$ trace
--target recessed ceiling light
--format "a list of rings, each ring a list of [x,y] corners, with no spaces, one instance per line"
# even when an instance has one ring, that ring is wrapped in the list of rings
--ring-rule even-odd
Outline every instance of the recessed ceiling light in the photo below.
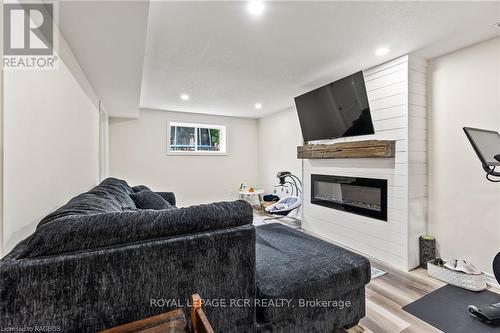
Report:
[[[383,56],[389,53],[389,48],[385,47],[380,47],[375,50],[375,55],[378,56]]]
[[[259,0],[250,0],[247,5],[247,12],[253,16],[261,16],[265,9],[265,5],[263,1]]]
[[[180,96],[181,100],[182,100],[186,101],[190,99],[190,96],[187,94],[181,94]]]
[[[255,109],[261,109],[262,108],[262,104],[261,103],[257,103],[254,105]]]

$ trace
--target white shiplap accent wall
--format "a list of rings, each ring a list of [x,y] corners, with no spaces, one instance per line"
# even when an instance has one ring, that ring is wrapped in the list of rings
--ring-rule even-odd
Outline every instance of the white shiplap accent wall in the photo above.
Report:
[[[408,154],[409,158],[408,165],[408,191],[409,195],[408,206],[408,268],[410,269],[419,265],[419,249],[418,238],[427,232],[427,125],[427,104],[426,69],[426,61],[410,56],[408,64],[408,140]]]
[[[316,143],[327,143],[379,139],[396,140],[396,156],[392,159],[340,159],[304,160],[304,206],[302,227],[307,231],[377,259],[404,270],[412,269],[418,265],[418,236],[426,232],[426,207],[427,185],[426,148],[425,63],[406,55],[363,72],[375,131],[375,135],[320,141]],[[311,174],[321,174],[388,179],[388,221],[383,221],[311,204],[310,200],[311,184]]]

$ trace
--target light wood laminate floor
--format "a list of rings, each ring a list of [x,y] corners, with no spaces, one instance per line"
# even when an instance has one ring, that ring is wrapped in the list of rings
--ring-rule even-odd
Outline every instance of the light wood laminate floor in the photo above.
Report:
[[[337,333],[400,333],[428,333],[443,332],[439,330],[403,310],[402,307],[445,285],[445,284],[428,276],[426,270],[419,268],[408,273],[399,271],[383,264],[372,260],[372,265],[388,273],[371,281],[366,287],[366,317],[361,320],[360,324],[348,330],[342,330]],[[491,291],[500,293],[499,289],[489,288]]]

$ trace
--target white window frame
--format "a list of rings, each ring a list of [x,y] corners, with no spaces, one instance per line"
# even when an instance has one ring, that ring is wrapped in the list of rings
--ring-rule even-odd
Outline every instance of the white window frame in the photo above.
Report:
[[[216,155],[223,156],[227,155],[227,133],[226,126],[222,125],[217,125],[197,123],[190,123],[173,121],[169,121],[167,125],[167,155],[196,155],[201,156],[206,155],[211,156]],[[171,146],[170,142],[172,126],[185,127],[195,127],[195,136],[194,140],[195,144],[195,151],[171,151]],[[220,130],[220,151],[209,151],[197,150],[197,146],[198,128],[216,129]]]

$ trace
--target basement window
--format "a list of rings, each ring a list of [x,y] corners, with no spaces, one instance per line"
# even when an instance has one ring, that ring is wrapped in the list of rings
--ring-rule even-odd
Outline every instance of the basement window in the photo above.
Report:
[[[209,155],[226,154],[226,126],[175,122],[170,122],[169,127],[169,135],[168,154],[176,155]]]

